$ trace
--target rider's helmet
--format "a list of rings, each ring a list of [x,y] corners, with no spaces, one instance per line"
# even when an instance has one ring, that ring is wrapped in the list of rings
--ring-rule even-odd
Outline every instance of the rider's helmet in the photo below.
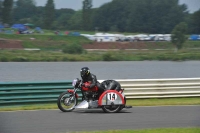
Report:
[[[88,77],[86,76],[90,75],[90,71],[88,67],[83,67],[82,69],[81,67],[80,73],[81,77]]]

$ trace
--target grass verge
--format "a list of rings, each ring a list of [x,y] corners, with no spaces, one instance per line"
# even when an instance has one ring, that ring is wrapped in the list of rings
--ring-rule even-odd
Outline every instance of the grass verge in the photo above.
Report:
[[[80,132],[68,132],[71,133],[198,133],[200,132],[200,128],[160,128],[156,129],[151,129],[135,130],[116,130],[100,131],[96,131]]]
[[[156,129],[151,129],[135,130],[116,130],[100,131],[92,131],[88,132],[90,131],[86,132],[69,132],[72,133],[198,133],[200,132],[200,128],[160,128]]]
[[[139,106],[166,106],[170,105],[174,106],[179,105],[200,105],[200,100],[197,96],[196,98],[176,98],[158,99],[135,99],[127,100],[127,105],[130,105],[134,107]],[[57,104],[55,103],[53,104],[35,104],[31,105],[15,106],[8,106],[0,107],[0,111],[9,111],[26,110],[32,110],[49,109],[58,109]]]
[[[170,61],[175,61],[196,60],[200,60],[200,54],[198,50],[194,50],[180,51],[176,53],[168,51],[122,51],[124,50],[116,51],[111,51],[100,53],[94,52],[90,52],[90,53],[86,51],[85,50],[83,54],[66,54],[60,51],[34,51],[14,50],[1,50],[0,53],[0,62],[35,62],[39,61],[46,62],[55,62],[76,61],[140,61],[149,60]]]
[[[127,100],[127,105],[138,106],[161,106],[176,105],[200,105],[200,98],[196,97],[197,98],[172,98],[156,99],[139,99]]]

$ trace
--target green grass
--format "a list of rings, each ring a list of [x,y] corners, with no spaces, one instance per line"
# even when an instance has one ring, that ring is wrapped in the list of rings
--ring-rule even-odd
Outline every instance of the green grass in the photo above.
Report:
[[[90,131],[74,132],[66,132],[69,133],[198,133],[200,132],[200,128],[159,128],[155,129],[150,129],[134,130],[116,130],[100,131]],[[65,133],[64,131],[63,133]]]
[[[5,50],[0,50],[0,61],[5,62],[15,61],[16,62],[28,62],[35,61],[33,62],[42,61],[46,62],[53,61],[53,62],[60,61],[84,61],[95,60],[99,60],[100,56],[97,56],[93,54],[80,54],[82,55],[65,54],[61,52],[57,51],[28,51],[14,50],[9,51]]]
[[[127,100],[127,105],[130,105],[134,107],[141,106],[166,106],[170,105],[174,106],[179,105],[200,105],[200,100],[197,96],[196,98],[175,98],[157,99],[133,99]],[[8,111],[25,110],[32,110],[49,109],[58,109],[57,104],[55,103],[53,104],[35,104],[31,105],[15,106],[8,106],[0,107],[0,111]]]
[[[58,109],[57,104],[56,106],[56,102],[55,104],[37,104],[27,105],[23,105],[19,106],[21,105],[17,106],[6,106],[0,107],[0,111],[10,111],[25,110],[38,110],[53,109]]]
[[[93,52],[89,52],[85,51],[81,54],[66,54],[59,50],[50,51],[48,50],[33,51],[17,50],[0,50],[0,62],[35,62],[39,61],[42,62],[50,62],[75,61],[141,61],[148,60],[171,61],[175,61],[196,60],[200,60],[200,52],[197,50],[186,50],[188,51],[183,50],[176,53],[175,53],[171,51],[152,51],[154,50],[148,51],[125,51],[121,50],[120,52],[118,51],[98,52],[97,51]],[[54,47],[54,45],[50,45],[45,49],[50,49]],[[64,46],[60,46],[62,47],[65,48],[65,44]]]
[[[200,105],[200,98],[196,97],[198,98],[171,98],[155,99],[139,99],[127,100],[127,105],[138,106],[160,106],[175,105]]]

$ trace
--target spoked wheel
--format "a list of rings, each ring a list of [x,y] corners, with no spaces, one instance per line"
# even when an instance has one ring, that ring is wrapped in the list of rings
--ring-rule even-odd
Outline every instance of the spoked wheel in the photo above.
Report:
[[[120,111],[122,109],[122,105],[112,105],[106,106],[107,105],[103,106],[102,107],[103,111],[107,113],[116,113]]]
[[[76,96],[68,92],[63,92],[65,93],[62,93],[59,97],[57,101],[58,108],[62,111],[65,112],[69,112],[73,110],[75,109],[73,108],[77,105],[78,101],[79,100],[75,97]]]

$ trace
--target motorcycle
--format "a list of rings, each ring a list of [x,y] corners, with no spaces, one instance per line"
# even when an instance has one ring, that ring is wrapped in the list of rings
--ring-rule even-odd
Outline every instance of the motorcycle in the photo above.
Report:
[[[69,112],[74,110],[75,109],[90,109],[101,108],[104,112],[109,113],[115,113],[120,111],[124,108],[131,108],[131,106],[126,106],[126,98],[123,91],[125,90],[123,89],[119,90],[121,91],[111,90],[107,90],[105,91],[101,94],[98,93],[98,87],[96,86],[92,88],[88,88],[84,86],[90,86],[90,83],[87,82],[83,85],[82,81],[78,79],[74,79],[72,83],[72,87],[73,85],[74,89],[69,89],[65,92],[64,92],[59,96],[57,101],[57,105],[60,110],[64,112]],[[78,105],[78,102],[79,96],[77,93],[78,90],[80,90],[82,94],[81,101]]]

